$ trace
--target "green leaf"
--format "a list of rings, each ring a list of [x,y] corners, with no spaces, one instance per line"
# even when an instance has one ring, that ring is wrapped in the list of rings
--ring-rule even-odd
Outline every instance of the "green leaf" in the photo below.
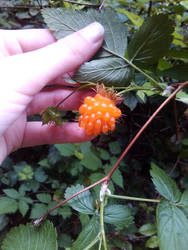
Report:
[[[34,227],[29,223],[25,225],[21,225],[17,227],[12,228],[5,238],[2,245],[2,250],[27,250],[43,250],[41,249],[50,250],[56,250],[58,249],[57,242],[57,234],[55,229],[52,223],[48,221],[46,221],[39,227]]]
[[[180,203],[188,214],[188,189],[184,191],[181,197]]]
[[[119,56],[124,56],[127,46],[127,28],[120,22],[119,18],[115,12],[110,9],[106,9],[100,12],[96,10],[90,9],[86,12],[86,11],[79,12],[79,11],[64,10],[62,9],[44,8],[42,12],[44,19],[50,29],[54,31],[54,35],[59,39],[79,30],[89,24],[95,21],[99,22],[103,25],[105,32],[103,45],[93,60],[82,65],[78,70],[74,76],[73,79],[80,82],[87,81],[98,82],[102,82],[110,86],[114,85],[121,86],[125,86],[129,83],[132,76],[131,70],[129,66]],[[112,55],[112,53],[107,52],[105,49],[111,50],[114,53],[118,55]]]
[[[6,195],[10,197],[10,198],[17,199],[21,196],[20,195],[17,190],[13,189],[3,189],[3,191]]]
[[[188,242],[188,221],[186,217],[182,211],[178,208],[169,203],[168,201],[162,200],[159,204],[157,208],[157,219],[158,237],[160,250],[187,250]]]
[[[134,110],[134,109],[136,106],[138,102],[137,98],[136,97],[133,93],[129,92],[124,94],[123,95],[123,103],[130,108],[131,111]]]
[[[112,174],[112,178],[111,176],[113,182],[117,185],[122,188],[124,187],[123,182],[123,177],[119,169],[115,169],[117,170]],[[107,165],[103,166],[105,167],[105,173],[107,174],[112,168],[112,166]]]
[[[25,216],[29,208],[29,205],[23,200],[19,200],[18,207],[19,210],[23,217],[24,216]]]
[[[176,59],[188,59],[188,49],[186,48],[172,48],[168,51],[167,51],[165,55],[168,56],[172,57]]]
[[[55,144],[55,146],[58,150],[62,156],[68,156],[66,157],[70,156],[73,156],[75,153],[75,146],[72,144]]]
[[[169,20],[167,15],[159,14],[161,15],[153,15],[152,17],[148,17],[144,22],[140,28],[135,34],[128,46],[128,55],[129,59],[133,61],[134,64],[141,67],[146,67],[155,64],[159,59],[163,57],[168,50],[172,41],[172,35],[171,35],[173,31],[172,22]]]
[[[81,213],[88,214],[94,214],[95,209],[94,208],[93,204],[94,202],[92,197],[90,191],[87,191],[80,194],[69,201],[68,202],[69,205],[74,209]],[[65,197],[66,199],[73,195],[74,194],[84,189],[84,186],[79,184],[75,185],[77,186],[72,186],[66,189],[65,193]]]
[[[164,197],[168,200],[172,201],[173,202],[177,202],[179,201],[181,197],[181,193],[178,188],[176,184],[163,170],[158,167],[153,163],[151,163],[152,170],[151,168],[150,173],[152,177],[152,180],[158,192]]]
[[[80,214],[79,217],[80,221],[82,225],[82,229],[83,228],[89,224],[90,220],[89,215],[85,214]]]
[[[180,101],[186,104],[188,104],[188,93],[187,93],[182,90],[178,92],[176,96],[176,100]]]
[[[100,158],[103,160],[110,160],[111,157],[108,151],[101,148],[99,149],[100,151]]]
[[[0,199],[0,214],[15,213],[18,208],[18,204],[16,200],[11,198],[5,197],[4,197]]]
[[[174,79],[182,81],[186,81],[188,78],[188,63],[184,63],[186,64],[180,64],[170,68],[166,70],[160,71],[157,73],[161,76],[166,77],[170,77]]]
[[[109,144],[109,148],[112,154],[117,155],[121,153],[121,149],[120,144],[118,141],[113,141],[115,142],[110,142]]]
[[[83,230],[79,235],[76,241],[74,242],[72,247],[71,250],[82,250],[90,244],[97,236],[99,232],[99,222],[97,216],[93,216],[89,223]]]
[[[105,206],[104,213],[104,222],[116,225],[117,226],[122,229],[122,228],[127,227],[133,222],[133,217],[131,216],[131,212],[129,208],[125,205],[110,205],[106,207]]]
[[[41,216],[45,213],[47,212],[47,206],[44,204],[39,203],[35,203],[33,206],[32,210],[31,211],[30,218],[33,219],[39,218]]]
[[[42,202],[43,203],[49,203],[51,200],[51,195],[50,194],[40,193],[42,194],[38,194],[36,195],[38,200]]]
[[[143,235],[150,236],[156,233],[156,226],[153,224],[148,224],[150,223],[142,225],[139,229],[139,233]]]
[[[116,9],[116,11],[121,12],[119,13],[125,14],[136,27],[140,27],[142,24],[144,20],[138,15],[135,14],[131,12],[124,9]]]
[[[182,141],[182,144],[186,146],[188,146],[188,138],[184,138]]]
[[[66,219],[69,218],[72,214],[71,209],[68,207],[63,207],[58,209],[58,214],[62,216],[64,218],[62,219]]]
[[[41,182],[45,182],[45,181],[47,178],[48,177],[44,171],[42,167],[38,168],[37,168],[34,174],[35,178],[36,181]]]
[[[85,154],[83,159],[81,160],[81,164],[87,168],[94,171],[102,167],[102,163],[100,159],[101,158],[99,158],[92,152],[88,152],[90,153]]]
[[[153,236],[147,240],[145,246],[148,248],[157,248],[158,246],[158,237],[157,236]]]
[[[132,76],[132,71],[130,67],[128,65],[123,59],[116,57],[110,57],[106,58],[99,58],[99,59],[84,63],[75,74],[73,78],[77,81],[79,82],[83,82],[88,81],[97,83],[98,82],[104,83],[107,86],[126,86],[130,83]]]

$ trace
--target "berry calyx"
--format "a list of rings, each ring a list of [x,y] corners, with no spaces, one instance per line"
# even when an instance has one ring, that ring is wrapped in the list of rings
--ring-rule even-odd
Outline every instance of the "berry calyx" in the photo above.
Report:
[[[87,135],[97,135],[101,132],[105,133],[105,135],[108,131],[112,131],[115,129],[115,125],[116,119],[118,119],[121,115],[121,110],[115,106],[116,102],[116,99],[119,103],[120,99],[119,97],[115,98],[115,92],[111,90],[107,92],[104,88],[105,87],[98,87],[97,89],[97,93],[94,97],[88,96],[84,99],[84,103],[80,106],[79,111],[81,115],[79,117],[79,126],[84,129]]]

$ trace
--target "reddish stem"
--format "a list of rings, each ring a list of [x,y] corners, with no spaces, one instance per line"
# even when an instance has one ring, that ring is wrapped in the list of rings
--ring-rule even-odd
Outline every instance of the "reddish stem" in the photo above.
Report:
[[[118,160],[110,171],[107,176],[107,181],[110,182],[111,177],[114,172],[122,160],[128,152],[139,137],[151,122],[155,117],[169,101],[182,89],[187,85],[188,85],[188,80],[187,82],[181,83],[175,91],[167,98],[153,114],[143,126],[136,135],[124,151]]]
[[[180,84],[179,84],[178,88],[167,98],[153,114],[149,119],[143,126],[136,135],[124,151],[118,160],[110,171],[105,177],[93,184],[74,194],[68,198],[57,204],[57,205],[50,209],[42,216],[40,218],[33,221],[33,225],[37,226],[41,224],[48,214],[53,211],[57,208],[73,198],[78,195],[88,190],[101,183],[107,182],[105,183],[108,184],[109,184],[111,177],[114,172],[122,160],[128,152],[139,137],[151,122],[155,117],[170,100],[182,89],[187,85],[188,85],[188,81]]]

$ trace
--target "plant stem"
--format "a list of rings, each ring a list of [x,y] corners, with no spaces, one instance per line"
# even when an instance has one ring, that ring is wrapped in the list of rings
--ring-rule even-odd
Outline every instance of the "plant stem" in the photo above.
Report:
[[[134,64],[126,58],[108,49],[104,47],[103,48],[104,50],[112,54],[113,55],[118,57],[122,59],[128,64],[136,70],[142,74],[151,81],[151,82],[154,86],[155,87],[160,89],[163,90],[163,89],[156,80],[147,74]]]
[[[159,200],[153,199],[139,198],[135,197],[123,196],[118,195],[106,194],[108,196],[112,198],[121,199],[130,200],[146,202],[151,202],[158,203],[161,201]]]
[[[68,95],[56,105],[56,109],[57,108],[64,102],[72,95],[77,92],[77,91],[86,87],[87,87],[95,85],[91,83],[87,83],[87,84],[81,86],[77,88],[76,88]]]
[[[123,153],[122,153],[120,157],[115,164],[108,174],[107,177],[107,181],[109,182],[111,178],[111,176],[114,172],[122,160],[134,144],[136,141],[151,122],[156,116],[171,99],[182,89],[186,86],[188,85],[188,81],[180,84],[179,83],[179,87],[175,90],[174,91],[159,107],[147,121],[142,127],[129,144],[125,149]]]
[[[107,246],[105,234],[104,227],[104,218],[103,220],[104,212],[104,201],[106,199],[103,199],[103,200],[100,204],[100,229],[102,236],[103,240],[104,250],[107,250]]]
[[[128,92],[138,90],[142,90],[151,91],[151,88],[138,87],[134,87],[132,88],[128,88],[121,91],[117,93],[117,95],[121,95]]]
[[[107,177],[105,177],[87,187],[74,194],[68,198],[62,201],[47,211],[47,212],[37,219],[36,219],[31,223],[35,226],[38,226],[42,224],[43,220],[44,221],[48,214],[55,210],[57,208],[64,204],[75,197],[84,192],[92,188],[97,185],[106,181],[107,181]]]

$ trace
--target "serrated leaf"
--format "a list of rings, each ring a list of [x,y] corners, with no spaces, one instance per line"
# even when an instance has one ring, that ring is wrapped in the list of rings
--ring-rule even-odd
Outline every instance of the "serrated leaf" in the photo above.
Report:
[[[88,152],[90,153],[85,154],[83,159],[81,160],[81,164],[87,168],[94,171],[102,167],[102,163],[100,159],[101,158],[99,158],[92,152]]]
[[[95,209],[93,205],[94,203],[93,199],[90,192],[88,191],[87,191],[80,194],[69,201],[68,202],[69,205],[74,209],[81,213],[88,214],[94,214]],[[65,193],[65,197],[66,199],[70,197],[72,195],[84,189],[84,186],[79,184],[75,185],[77,186],[72,186],[66,189]]]
[[[39,203],[35,203],[33,207],[32,208],[30,216],[31,219],[35,219],[40,217],[41,216],[45,213],[47,212],[47,206],[44,204]]]
[[[182,211],[178,208],[169,203],[168,201],[162,200],[159,204],[157,208],[157,221],[158,237],[160,250],[187,250],[188,242],[188,221],[186,217]]]
[[[110,9],[106,9],[100,12],[96,10],[90,9],[87,11],[76,11],[68,10],[57,8],[46,8],[42,10],[42,14],[46,23],[51,30],[55,31],[54,34],[57,39],[59,39],[71,34],[74,32],[79,30],[92,23],[96,21],[102,24],[105,30],[104,38],[104,42],[103,46],[109,49],[114,51],[114,52],[123,56],[125,52],[127,45],[127,29],[120,21],[117,15],[114,11]]]
[[[177,202],[179,201],[181,197],[181,193],[177,185],[174,180],[171,179],[163,170],[158,167],[153,163],[151,163],[152,170],[151,168],[150,173],[152,177],[152,180],[158,192],[164,197],[168,200],[172,201],[173,202]]]
[[[130,209],[125,205],[110,205],[104,208],[104,222],[108,223],[113,224],[121,228],[129,226],[133,221],[133,217],[132,217]]]
[[[18,204],[18,208],[20,212],[22,215],[23,216],[25,216],[29,208],[29,205],[23,200],[19,200]]]
[[[116,13],[110,9],[106,9],[100,12],[92,9],[85,11],[80,12],[78,11],[65,10],[61,9],[45,8],[42,12],[44,19],[50,29],[55,31],[54,35],[59,39],[68,35],[83,28],[87,25],[95,21],[100,22],[103,26],[105,31],[103,44],[101,48],[95,56],[93,60],[82,65],[81,66],[76,73],[73,78],[75,81],[82,82],[87,81],[98,82],[102,82],[110,86],[114,85],[121,86],[125,86],[129,83],[132,76],[132,72],[131,69],[124,60],[118,56],[124,56],[127,46],[127,28],[120,21]],[[105,49],[109,50],[116,54],[112,56],[112,53],[107,52]]]
[[[6,195],[10,197],[10,198],[17,199],[21,196],[20,195],[17,190],[13,189],[3,189],[3,191]]]
[[[70,156],[73,156],[75,152],[75,148],[73,144],[55,144],[54,146],[56,147],[62,156],[68,156],[66,157]]]
[[[112,154],[117,155],[121,153],[121,147],[119,142],[118,141],[114,141],[109,143],[109,148]]]
[[[148,17],[144,22],[140,28],[135,34],[128,46],[128,51],[127,49],[129,59],[133,61],[134,64],[141,67],[146,67],[156,63],[159,59],[163,57],[168,50],[172,41],[172,35],[171,35],[173,31],[172,22],[169,20],[167,15],[159,14],[161,15],[153,15],[152,17]]]
[[[31,226],[31,222],[26,225],[21,225],[17,227],[12,228],[5,238],[2,245],[2,250],[35,250],[43,250],[41,249],[50,250],[56,250],[58,249],[57,242],[57,234],[55,229],[52,223],[48,221],[46,221],[39,227],[35,227]]]
[[[51,195],[50,194],[40,193],[42,194],[37,194],[36,196],[38,200],[44,203],[49,203],[51,200]]]
[[[18,204],[16,200],[11,198],[6,197],[2,197],[0,200],[0,214],[15,213],[18,208]]]
[[[112,177],[111,177],[113,182],[117,185],[122,188],[124,187],[123,182],[123,177],[119,169],[116,169],[112,175]],[[106,165],[105,166],[105,173],[107,174],[112,168],[112,166]]]
[[[89,223],[83,230],[79,235],[76,241],[74,242],[72,247],[71,250],[82,250],[90,244],[97,236],[99,232],[99,222],[97,216],[93,216]]]
[[[63,207],[58,209],[58,214],[62,216],[64,218],[62,219],[66,219],[69,218],[72,214],[71,209],[68,207]]]
[[[138,231],[139,231],[139,233],[143,235],[150,236],[156,233],[156,226],[153,224],[147,223],[149,224],[145,224],[140,227]]]
[[[88,81],[95,82],[101,82],[105,84],[107,86],[126,86],[130,83],[132,75],[132,73],[131,69],[128,65],[123,59],[115,57],[109,57],[107,58],[101,58],[97,60],[93,60],[89,62],[84,63],[75,74],[73,78],[77,81],[80,82]]]

